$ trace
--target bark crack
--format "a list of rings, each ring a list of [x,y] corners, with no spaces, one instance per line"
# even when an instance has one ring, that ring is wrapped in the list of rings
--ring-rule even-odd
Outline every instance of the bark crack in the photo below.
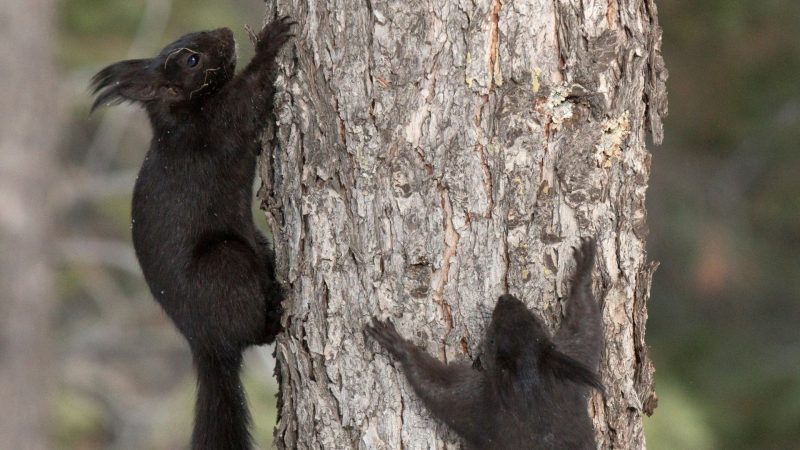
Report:
[[[486,218],[490,218],[494,207],[493,188],[493,183],[490,168],[486,157],[485,146],[480,143],[480,138],[482,134],[481,123],[484,108],[489,100],[488,95],[483,95],[482,103],[476,114],[475,120],[476,130],[479,135],[476,146],[483,175],[483,186],[485,194],[487,198],[487,209],[483,216]],[[486,136],[487,142],[490,139]]]
[[[504,293],[509,293],[509,274],[511,270],[511,260],[509,250],[509,243],[508,239],[509,235],[508,230],[508,219],[506,219],[504,228],[503,233],[504,234],[503,241],[504,260],[505,264],[504,270],[503,281]]]
[[[400,425],[400,430],[402,430],[403,429],[405,420],[404,419],[406,406],[402,396],[402,394],[399,399],[400,405],[400,411],[399,415]],[[401,440],[400,445],[400,450],[404,450],[405,449],[405,445],[404,441]]]
[[[338,121],[338,129],[340,138],[345,148],[347,148],[346,125],[344,120],[342,114],[340,107],[338,98],[334,96],[334,104]]]
[[[502,85],[502,74],[500,70],[499,59],[499,15],[501,7],[501,0],[492,0],[489,19],[490,23],[489,51],[488,72],[490,76],[489,93],[493,90],[494,86],[498,86]]]
[[[453,327],[452,311],[450,305],[444,300],[444,293],[445,287],[449,279],[451,265],[451,261],[456,254],[460,236],[456,230],[453,223],[453,211],[449,191],[445,188],[441,186],[441,204],[443,209],[444,243],[444,249],[442,259],[442,266],[434,275],[432,284],[433,298],[439,306],[442,317],[450,331]],[[444,341],[440,347],[440,359],[446,360]]]

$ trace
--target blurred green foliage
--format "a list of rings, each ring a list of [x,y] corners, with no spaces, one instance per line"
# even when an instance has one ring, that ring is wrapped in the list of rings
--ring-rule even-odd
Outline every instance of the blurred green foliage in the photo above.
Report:
[[[648,446],[652,450],[689,449],[696,450],[709,450],[717,448],[714,435],[708,424],[707,416],[709,412],[691,397],[683,386],[671,384],[667,382],[661,382],[658,386],[659,395],[663,399],[668,399],[660,404],[658,410],[658,416],[669,420],[652,420],[644,422]]]
[[[61,390],[55,401],[55,412],[56,434],[55,438],[61,448],[100,448],[108,445],[110,440],[107,431],[110,427],[104,409],[99,401],[73,391]]]
[[[669,78],[670,115],[666,124],[666,145],[653,149],[653,176],[648,201],[651,255],[662,263],[654,279],[647,336],[656,365],[660,407],[647,424],[651,448],[800,448],[800,334],[796,331],[800,316],[800,187],[798,143],[800,139],[800,1],[715,0],[699,2],[682,0],[658,2]],[[688,421],[706,428],[698,435]]]

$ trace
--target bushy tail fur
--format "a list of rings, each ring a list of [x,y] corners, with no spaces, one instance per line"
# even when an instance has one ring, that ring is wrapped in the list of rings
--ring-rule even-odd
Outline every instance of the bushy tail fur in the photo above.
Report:
[[[248,430],[250,419],[244,392],[240,382],[241,354],[237,357],[219,357],[195,354],[198,377],[198,389],[194,428],[192,438],[192,450],[251,450],[251,437]]]

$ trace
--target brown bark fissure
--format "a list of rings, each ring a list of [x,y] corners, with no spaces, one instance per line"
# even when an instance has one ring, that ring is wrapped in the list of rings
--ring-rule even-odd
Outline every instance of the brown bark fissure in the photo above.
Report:
[[[449,331],[453,326],[453,321],[451,309],[444,296],[444,289],[449,280],[451,261],[456,255],[460,237],[453,224],[453,213],[452,206],[448,191],[443,189],[442,192],[442,208],[444,211],[443,223],[444,221],[444,246],[442,258],[442,267],[433,274],[432,284],[433,290],[432,297],[435,302],[440,305],[442,318]],[[440,351],[440,358],[446,360],[446,354],[443,342]]]
[[[571,249],[581,236],[596,235],[599,245],[596,290],[602,302],[606,344],[601,370],[608,397],[594,396],[590,402],[600,448],[643,448],[641,416],[653,408],[652,370],[644,339],[647,300],[654,265],[647,261],[645,195],[651,160],[643,142],[647,126],[659,141],[660,118],[666,111],[663,64],[654,3],[629,0],[592,3],[569,0],[400,2],[340,0],[278,0],[275,14],[291,14],[300,24],[293,48],[287,52],[279,84],[276,140],[280,148],[262,168],[267,185],[261,192],[275,236],[277,258],[288,292],[286,332],[276,346],[282,382],[281,419],[275,435],[278,448],[458,448],[458,439],[430,418],[390,359],[363,336],[361,329],[371,316],[390,317],[402,333],[444,361],[464,360],[478,354],[488,316],[498,295],[507,291],[521,297],[553,326],[558,324],[572,266]]]

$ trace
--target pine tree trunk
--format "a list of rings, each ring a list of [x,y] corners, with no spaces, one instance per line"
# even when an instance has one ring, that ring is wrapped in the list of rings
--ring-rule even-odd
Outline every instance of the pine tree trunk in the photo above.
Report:
[[[57,91],[52,41],[55,27],[53,2],[44,0],[13,0],[4,3],[0,16],[0,77],[3,81],[0,90],[0,212],[0,336],[0,448],[37,450],[49,448],[49,429],[51,365],[50,316],[53,306],[52,274],[50,268],[51,209],[47,202],[54,175],[53,167],[57,133],[56,112],[60,98]]]
[[[662,139],[661,116],[667,111],[659,30],[654,1],[496,0],[423,2],[278,0],[271,14],[289,14],[299,22],[293,48],[287,51],[276,104],[278,125],[272,151],[263,153],[261,171],[266,187],[261,191],[274,232],[279,267],[288,291],[286,329],[276,347],[282,389],[276,442],[279,448],[372,449],[458,448],[458,439],[430,417],[390,360],[373,342],[366,341],[361,329],[371,316],[392,317],[400,332],[444,361],[471,359],[478,353],[489,313],[500,294],[508,291],[524,300],[553,326],[559,322],[572,264],[571,251],[582,236],[596,236],[599,250],[595,290],[603,305],[605,349],[600,370],[608,396],[593,395],[589,403],[600,448],[644,448],[642,417],[655,407],[651,365],[644,340],[646,309],[654,263],[647,261],[645,193],[651,165],[644,134],[649,127],[657,144]]]

